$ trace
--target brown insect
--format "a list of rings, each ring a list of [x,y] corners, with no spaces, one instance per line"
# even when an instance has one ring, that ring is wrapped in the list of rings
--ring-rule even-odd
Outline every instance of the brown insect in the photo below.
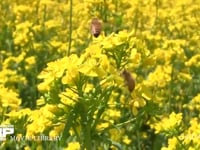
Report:
[[[127,86],[128,86],[128,90],[131,92],[134,90],[135,86],[135,81],[131,74],[131,73],[126,70],[123,70],[121,74],[124,79]]]
[[[101,21],[100,23],[99,19],[95,18],[93,18],[91,22],[91,32],[93,36],[94,34],[94,37],[98,37],[99,36],[101,32],[102,26]]]

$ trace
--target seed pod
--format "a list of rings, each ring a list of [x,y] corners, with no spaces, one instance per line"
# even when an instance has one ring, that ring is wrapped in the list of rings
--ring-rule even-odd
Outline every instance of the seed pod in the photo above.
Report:
[[[131,73],[126,70],[123,70],[121,74],[124,79],[129,91],[132,92],[134,90],[135,86],[135,81],[131,74]]]
[[[93,18],[91,22],[91,32],[94,37],[98,37],[100,35],[102,27],[101,22],[100,23],[99,19],[95,18]]]

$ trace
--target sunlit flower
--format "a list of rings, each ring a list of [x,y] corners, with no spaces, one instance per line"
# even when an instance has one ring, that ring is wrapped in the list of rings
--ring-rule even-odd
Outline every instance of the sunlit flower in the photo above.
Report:
[[[66,91],[59,94],[59,96],[61,99],[60,100],[64,105],[69,106],[73,106],[75,104],[78,97],[78,95],[71,90],[70,89],[66,89]]]
[[[119,110],[108,109],[106,112],[109,118],[115,120],[119,119],[121,116],[121,114]]]
[[[129,137],[125,135],[124,137],[123,135],[123,139],[122,139],[124,143],[128,145],[129,144],[131,143],[131,139],[129,138],[127,138]]]
[[[149,80],[145,81],[145,84],[149,86],[153,86],[164,87],[171,81],[171,78],[172,66],[168,65],[166,66],[157,66],[155,71],[149,74],[148,79]]]
[[[78,142],[72,142],[68,143],[67,149],[66,147],[65,150],[79,150],[80,148],[80,143]]]
[[[32,25],[32,23],[28,21],[24,22],[23,22],[19,24],[17,24],[16,29],[16,30],[13,34],[14,38],[14,42],[16,45],[20,45],[24,46],[28,41],[29,43],[29,39],[33,37],[29,36],[29,34],[30,30],[29,30]]]
[[[65,69],[66,71],[68,60],[68,58],[62,58],[64,59],[56,60],[58,61],[48,63],[48,67],[41,72],[38,76],[39,79],[44,79],[44,82],[43,82],[38,85],[39,90],[49,90],[51,85],[55,79],[61,78],[64,73]]]
[[[47,29],[51,29],[57,27],[61,26],[60,25],[59,21],[57,20],[49,20],[45,22],[45,26]]]
[[[75,79],[77,78],[79,74],[78,70],[80,65],[81,65],[82,61],[82,60],[77,57],[77,55],[71,55],[71,56],[67,58],[67,62],[66,62],[62,64],[66,66],[65,67],[67,70],[65,75],[63,76],[62,81],[63,84],[74,84]]]
[[[141,60],[141,54],[137,52],[137,49],[135,48],[131,50],[131,52],[130,59],[132,63],[133,63],[135,67],[138,66]]]
[[[31,11],[32,10],[30,6],[26,5],[16,5],[13,10],[15,13],[26,13]]]
[[[109,130],[110,136],[113,141],[120,141],[120,139],[121,139],[124,132],[124,130],[119,130],[116,128],[111,129]]]
[[[162,118],[159,122],[152,125],[150,126],[156,130],[155,132],[158,133],[166,131],[166,132],[170,132],[170,130],[172,130],[180,126],[182,121],[182,113],[177,114],[173,112],[169,115],[169,117]]]
[[[62,132],[64,128],[64,124],[62,123],[58,125],[53,128],[54,129],[50,131],[49,134],[50,137],[54,138],[61,135],[61,131]]]
[[[24,150],[30,150],[32,149],[28,146],[26,146],[25,145]]]
[[[15,110],[10,112],[7,114],[5,115],[8,116],[13,119],[21,119],[22,117],[29,116],[31,113],[31,109],[27,108],[26,108],[16,111]]]
[[[200,109],[200,92],[199,94],[192,98],[192,99],[189,103],[184,105],[184,107],[190,109],[188,110],[195,111],[193,110],[199,111]]]
[[[185,63],[186,66],[191,66],[200,67],[200,54],[196,54],[198,55],[195,55],[186,62]]]
[[[19,99],[19,97],[18,93],[15,92],[10,89],[0,86],[0,102],[2,106],[2,108],[0,110],[3,108],[7,108],[9,107],[14,110],[17,110],[19,107],[21,103],[21,99]]]
[[[81,67],[77,70],[87,76],[96,77],[99,75],[96,73],[96,69],[98,65],[98,61],[97,63],[96,59],[88,58],[83,64],[78,67]]]
[[[57,107],[56,106],[50,105],[45,105],[45,106],[38,110],[36,110],[32,111],[28,119],[28,122],[30,122],[27,126],[27,131],[26,136],[28,137],[32,137],[36,135],[40,134],[44,132],[46,128],[52,126],[52,120],[55,115],[53,114],[52,109],[53,108]]]
[[[104,122],[106,123],[99,123],[97,126],[97,130],[101,130],[100,131],[105,129],[105,128],[109,127],[110,123],[108,122]]]
[[[44,97],[39,97],[41,98],[37,99],[37,106],[40,106],[45,104],[45,100]]]
[[[168,140],[168,147],[162,147],[161,150],[175,150],[177,147],[178,141],[176,137],[174,137],[169,139]]]

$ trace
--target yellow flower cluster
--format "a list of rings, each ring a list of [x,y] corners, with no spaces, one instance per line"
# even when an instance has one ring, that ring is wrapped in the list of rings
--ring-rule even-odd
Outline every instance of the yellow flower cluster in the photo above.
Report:
[[[151,128],[155,129],[155,133],[165,132],[165,131],[169,132],[171,130],[176,130],[177,127],[180,127],[182,120],[182,113],[177,114],[173,112],[169,115],[169,118],[163,118],[157,123],[149,125],[151,126]]]
[[[7,109],[18,110],[21,103],[21,99],[20,101],[18,93],[15,92],[7,88],[0,86],[0,101],[1,105],[0,112],[3,113],[7,111]]]

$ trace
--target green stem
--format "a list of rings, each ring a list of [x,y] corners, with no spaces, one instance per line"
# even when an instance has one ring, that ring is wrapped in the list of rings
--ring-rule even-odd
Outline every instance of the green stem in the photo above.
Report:
[[[70,11],[69,18],[70,16],[69,21],[69,42],[67,55],[69,56],[70,54],[71,45],[72,37],[72,0],[70,0]]]
[[[137,118],[133,118],[129,120],[118,124],[114,126],[119,127],[120,127],[135,121],[136,119]]]
[[[90,124],[86,123],[83,127],[82,125],[83,129],[84,135],[84,145],[86,149],[87,150],[91,150],[92,149],[91,138],[91,131]]]
[[[141,150],[141,146],[139,145],[141,145],[140,140],[140,135],[139,131],[136,131],[137,138],[137,142],[138,146],[137,144],[138,148],[137,146],[138,150]]]
[[[85,103],[81,102],[79,102],[76,104],[76,108],[75,108],[78,113],[79,111],[80,118],[81,116],[81,122],[82,134],[83,132],[81,139],[82,137],[81,146],[81,150],[87,149],[85,150],[90,150],[92,149],[91,134],[91,123],[89,122],[87,117],[88,117],[87,115],[88,109]]]
[[[68,117],[66,122],[65,127],[63,131],[62,136],[60,143],[61,146],[65,146],[66,144],[67,138],[70,136],[69,131],[73,124],[73,120],[77,117],[76,116],[72,110],[69,115],[68,113]]]

